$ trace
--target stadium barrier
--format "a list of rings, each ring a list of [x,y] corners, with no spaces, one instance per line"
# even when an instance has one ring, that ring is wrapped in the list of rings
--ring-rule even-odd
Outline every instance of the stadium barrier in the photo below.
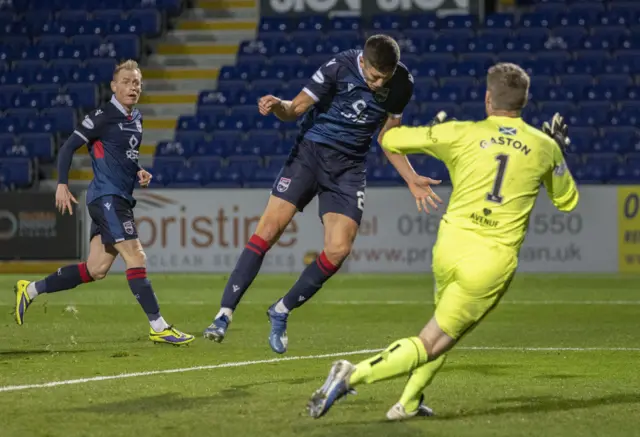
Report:
[[[148,257],[148,270],[159,272],[206,272],[227,273],[231,271],[241,250],[253,231],[268,198],[268,191],[259,189],[212,190],[202,189],[158,190],[138,190],[135,194],[139,202],[135,210],[137,228]],[[581,200],[577,210],[568,214],[560,213],[552,205],[542,189],[531,218],[528,235],[520,254],[520,272],[640,272],[640,186],[584,186],[580,188]],[[360,273],[381,272],[430,272],[431,254],[442,212],[430,215],[417,212],[414,199],[406,188],[368,188],[365,200],[365,211],[360,232],[352,252],[343,270]],[[322,227],[317,214],[317,201],[313,201],[302,213],[297,215],[278,243],[266,256],[262,271],[283,273],[298,272],[322,249]],[[486,226],[496,226],[490,215],[479,212],[474,219],[483,221]],[[451,187],[440,187],[436,190],[446,203],[451,193]],[[85,250],[88,249],[88,222],[83,220]],[[118,260],[114,269],[124,271],[124,265]]]
[[[77,215],[61,215],[56,211],[53,193],[35,192],[6,192],[0,194],[0,261],[30,261],[45,260],[78,259],[81,255],[82,250]]]

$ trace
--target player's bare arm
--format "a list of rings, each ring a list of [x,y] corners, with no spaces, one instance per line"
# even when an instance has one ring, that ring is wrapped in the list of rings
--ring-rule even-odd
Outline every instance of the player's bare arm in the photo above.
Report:
[[[439,185],[441,181],[422,176],[416,173],[408,159],[405,155],[394,153],[383,148],[384,153],[389,161],[394,167],[405,181],[416,201],[416,208],[420,211],[430,212],[429,205],[434,209],[438,208],[437,203],[442,203],[441,198],[432,190],[431,185]],[[400,127],[402,118],[389,116],[386,121],[381,130],[378,137],[378,141],[381,145],[385,133],[390,129]]]
[[[258,103],[260,114],[265,116],[273,113],[276,117],[285,122],[294,121],[306,112],[309,108],[315,104],[314,99],[302,90],[294,99],[290,101],[281,99],[272,95],[263,96]]]

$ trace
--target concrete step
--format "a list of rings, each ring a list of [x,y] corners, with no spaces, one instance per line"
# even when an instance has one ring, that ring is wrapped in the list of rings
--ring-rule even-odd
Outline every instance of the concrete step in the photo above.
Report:
[[[155,52],[158,55],[235,55],[238,51],[238,43],[225,44],[217,43],[186,43],[172,44],[164,42],[157,44]]]
[[[182,115],[194,115],[196,112],[196,106],[192,104],[174,104],[168,105],[146,104],[136,106],[141,112],[145,121],[147,117],[176,117],[176,118]]]
[[[237,57],[236,54],[228,55],[155,55],[150,56],[147,64],[147,68],[179,67],[186,68],[204,68],[202,69],[220,68],[226,65],[235,65]]]
[[[258,16],[258,12],[257,8],[243,8],[221,9],[213,9],[195,8],[187,11],[182,17],[186,20],[200,20],[223,19],[253,20],[257,20]]]
[[[179,30],[192,30],[225,31],[255,31],[257,27],[257,20],[237,19],[231,18],[227,19],[219,18],[214,19],[209,19],[205,20],[201,19],[190,20],[186,19],[180,19],[176,28]]]
[[[218,78],[219,70],[216,68],[192,68],[170,67],[152,67],[143,68],[143,75],[146,84],[150,80],[162,79],[163,80],[208,80]]]
[[[217,86],[217,79],[205,80],[200,80],[166,79],[152,79],[150,80],[145,80],[144,85],[145,91],[199,91],[207,89],[215,89]]]
[[[258,2],[255,0],[195,0],[195,7],[198,8],[212,10],[224,10],[251,9],[258,10]]]
[[[144,129],[144,139],[145,143],[156,144],[161,141],[169,141],[173,139],[175,134],[175,129]]]
[[[182,104],[188,104],[195,105],[197,102],[198,92],[194,91],[177,91],[173,92],[167,91],[151,91],[147,92],[144,92],[141,97],[139,103],[140,105],[151,104],[163,105]]]
[[[175,30],[170,32],[163,38],[163,42],[171,44],[204,43],[225,43],[229,44],[234,43],[238,44],[240,42],[246,40],[252,40],[256,38],[256,30],[222,31],[198,30]]]

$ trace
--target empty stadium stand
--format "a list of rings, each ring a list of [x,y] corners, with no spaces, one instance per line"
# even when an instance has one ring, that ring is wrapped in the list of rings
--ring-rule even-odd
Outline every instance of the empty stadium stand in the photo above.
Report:
[[[535,126],[559,111],[570,121],[573,149],[568,163],[580,183],[640,183],[640,22],[640,1],[536,1],[516,13],[493,13],[480,22],[473,16],[438,17],[428,14],[410,17],[387,15],[365,20],[351,17],[262,18],[254,31],[250,23],[203,20],[201,10],[214,9],[215,0],[200,0],[199,11],[187,11],[185,21],[158,45],[145,70],[145,79],[164,81],[155,89],[146,88],[141,106],[145,119],[145,136],[152,154],[155,187],[259,187],[271,185],[297,134],[296,124],[258,115],[255,103],[259,96],[270,93],[292,98],[323,61],[341,50],[361,47],[367,35],[383,32],[397,37],[402,49],[402,59],[416,79],[414,98],[404,113],[406,123],[415,125],[428,122],[440,109],[459,119],[483,119],[484,76],[488,67],[499,60],[520,63],[532,76],[530,103],[523,117]],[[56,146],[69,134],[77,117],[108,94],[104,88],[116,59],[144,57],[145,41],[163,34],[168,17],[175,17],[183,8],[181,0],[33,0],[26,2],[0,0],[0,106],[4,112],[0,125],[0,186],[29,186],[36,174],[33,163],[53,162]],[[378,144],[373,145],[369,158],[369,184],[395,184],[401,182],[392,167],[385,163]],[[447,169],[436,160],[416,157],[411,159],[422,174],[447,180]],[[219,32],[229,31],[226,41]]]

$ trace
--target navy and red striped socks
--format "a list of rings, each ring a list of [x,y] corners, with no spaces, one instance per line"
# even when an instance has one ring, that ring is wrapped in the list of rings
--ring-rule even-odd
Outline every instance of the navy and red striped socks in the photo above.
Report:
[[[36,295],[46,293],[52,293],[75,288],[79,285],[85,283],[94,281],[89,273],[86,263],[64,266],[45,278],[29,285],[27,291],[32,300]]]
[[[336,266],[331,263],[323,251],[316,259],[316,261],[307,266],[291,289],[283,298],[281,302],[288,311],[280,311],[283,309],[281,305],[276,305],[276,311],[281,312],[287,312],[302,305],[314,296],[316,292],[320,290],[324,283],[338,271],[340,266]]]
[[[243,295],[252,283],[260,269],[265,255],[270,248],[270,244],[258,236],[254,234],[250,238],[240,256],[234,269],[231,274],[225,287],[221,301],[221,308],[230,310],[228,315],[235,310]]]

